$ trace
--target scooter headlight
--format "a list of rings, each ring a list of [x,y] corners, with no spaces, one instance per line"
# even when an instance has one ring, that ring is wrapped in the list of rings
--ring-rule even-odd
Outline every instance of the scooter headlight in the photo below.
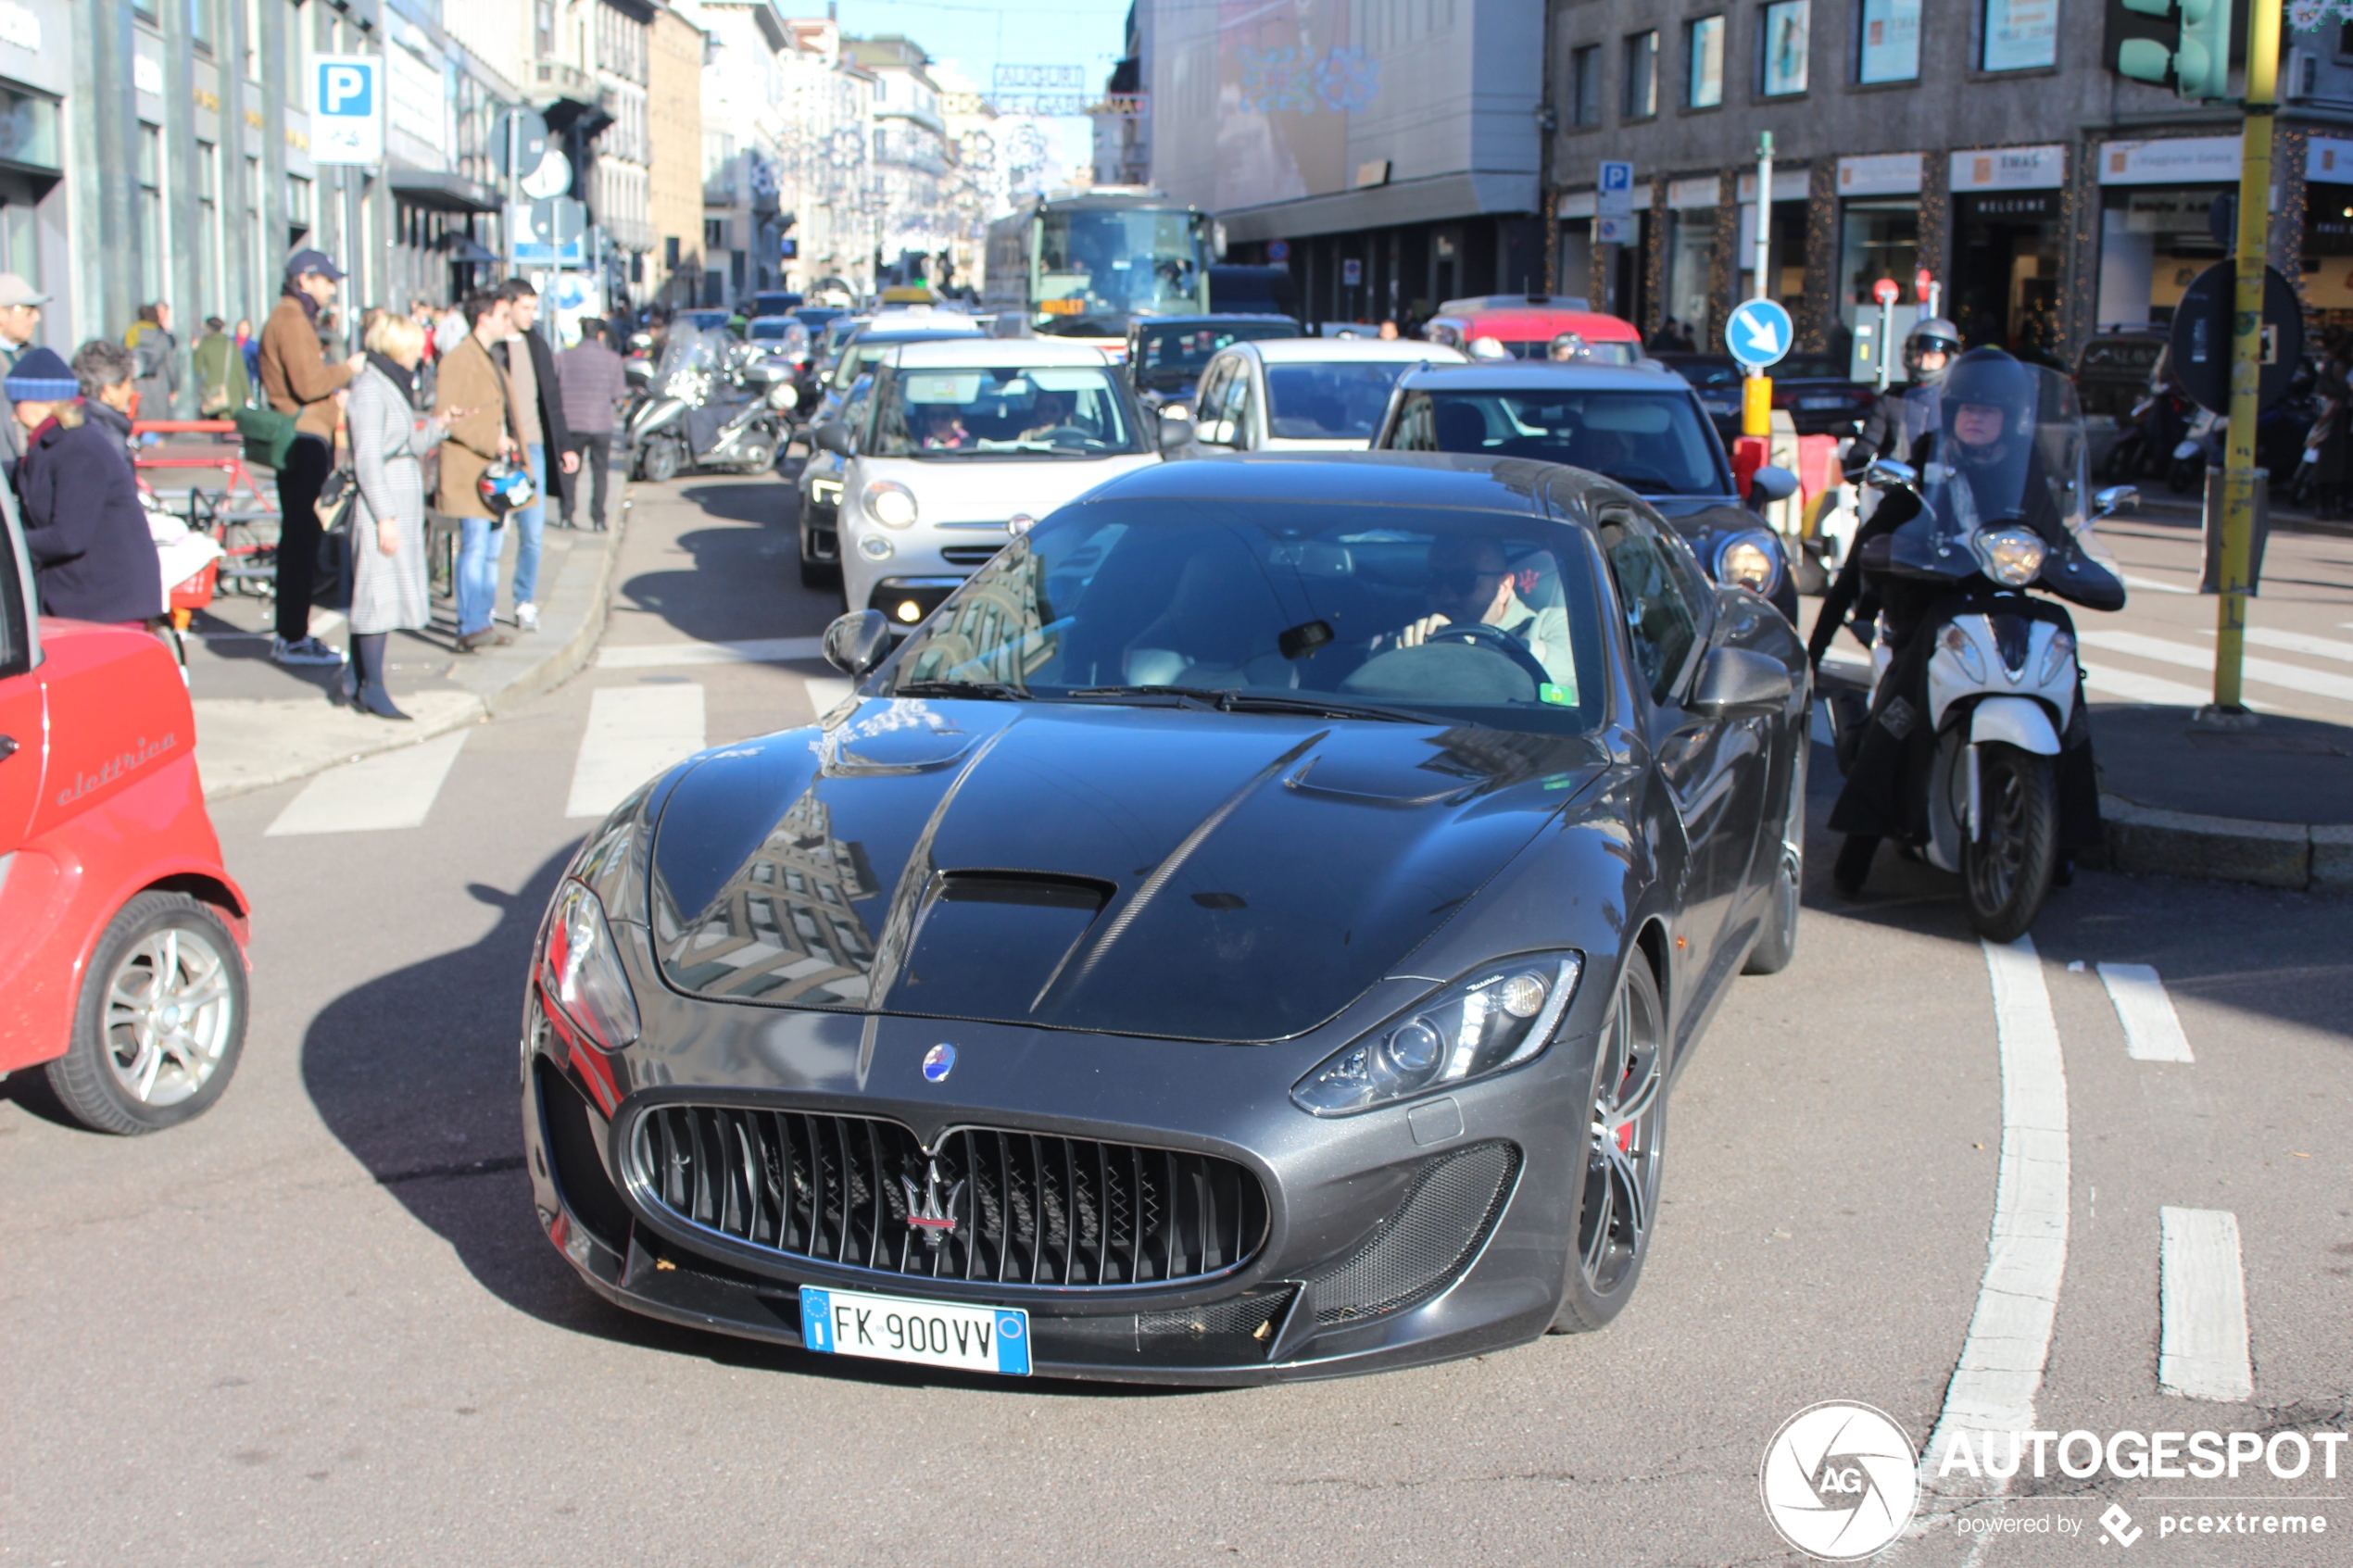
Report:
[[[2042,539],[2029,529],[2012,527],[2007,528],[1982,528],[1972,535],[1971,546],[1986,575],[2006,586],[2021,587],[2032,582],[2041,572],[2047,550]]]
[[[915,496],[907,487],[891,481],[878,480],[870,483],[862,493],[862,503],[867,515],[885,528],[906,529],[915,522],[918,513]]]
[[[2054,634],[2038,674],[2038,684],[2047,686],[2054,684],[2073,662],[2077,645],[2074,637],[2064,630]]]
[[[1715,563],[1715,576],[1719,583],[1745,587],[1760,595],[1769,595],[1778,584],[1780,571],[1780,551],[1772,537],[1758,531],[1732,534],[1718,547]]]
[[[1940,639],[1941,646],[1957,660],[1967,679],[1972,683],[1983,683],[1986,678],[1986,671],[1981,655],[1968,633],[1958,624],[1947,624]]]

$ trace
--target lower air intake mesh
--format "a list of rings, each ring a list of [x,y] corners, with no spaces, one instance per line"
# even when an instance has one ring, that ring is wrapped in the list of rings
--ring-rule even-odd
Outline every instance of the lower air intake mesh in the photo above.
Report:
[[[1313,1279],[1317,1323],[1326,1326],[1355,1323],[1403,1309],[1452,1283],[1473,1258],[1500,1216],[1522,1160],[1516,1146],[1498,1141],[1471,1145],[1429,1160],[1418,1173],[1403,1201],[1356,1250]]]

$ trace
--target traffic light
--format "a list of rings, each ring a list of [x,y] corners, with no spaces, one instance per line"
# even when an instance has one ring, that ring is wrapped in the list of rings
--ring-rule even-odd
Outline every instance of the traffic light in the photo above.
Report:
[[[2233,0],[2108,0],[2105,56],[2109,69],[2125,77],[2159,85],[2172,85],[2181,97],[2196,100],[2228,99],[2233,14]]]

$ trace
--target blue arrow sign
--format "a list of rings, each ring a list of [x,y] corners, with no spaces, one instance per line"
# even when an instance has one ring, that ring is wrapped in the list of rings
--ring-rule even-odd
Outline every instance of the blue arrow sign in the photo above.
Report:
[[[1746,367],[1764,370],[1783,358],[1793,344],[1793,324],[1788,311],[1776,302],[1762,298],[1747,300],[1735,308],[1728,320],[1725,332],[1727,346],[1734,358]]]

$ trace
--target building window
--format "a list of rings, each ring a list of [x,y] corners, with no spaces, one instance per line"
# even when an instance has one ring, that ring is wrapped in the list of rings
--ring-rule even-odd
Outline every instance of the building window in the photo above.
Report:
[[[706,219],[704,224],[704,247],[707,253],[727,248],[727,220],[724,219]]]
[[[298,244],[313,226],[313,186],[310,179],[290,174],[286,178],[285,194],[286,211],[290,245]]]
[[[534,0],[534,32],[535,56],[543,59],[553,58],[556,53],[556,7],[553,0]]]
[[[59,153],[57,141],[58,106],[54,100],[0,87],[0,159],[48,169],[59,168]]]
[[[1657,77],[1659,34],[1654,30],[1627,37],[1624,42],[1624,88],[1622,117],[1629,119],[1650,118],[1657,112]]]
[[[1763,7],[1760,35],[1761,66],[1758,89],[1763,96],[1801,94],[1807,89],[1807,66],[1810,39],[1810,0],[1773,0]]]
[[[213,51],[216,34],[216,0],[187,0],[187,10],[189,35],[195,47],[208,55]]]
[[[1571,124],[1581,127],[1596,126],[1601,122],[1601,47],[1596,44],[1580,46],[1572,50],[1570,59]]]
[[[2048,68],[2056,63],[2057,0],[1984,0],[1982,68],[1991,71]]]
[[[212,311],[226,312],[225,282],[226,271],[222,251],[220,197],[219,149],[215,144],[199,140],[195,144],[197,194],[199,286],[207,291],[203,303]]]
[[[1687,24],[1687,54],[1688,65],[1686,104],[1692,108],[1710,108],[1719,107],[1723,100],[1723,70],[1726,36],[1726,18],[1718,15],[1695,19]]]
[[[163,298],[165,261],[170,255],[170,238],[166,230],[162,195],[164,157],[161,127],[142,123],[138,132],[138,161],[141,289],[145,302]]]
[[[262,0],[243,0],[243,75],[246,81],[258,84],[262,79]]]
[[[1920,0],[1862,0],[1856,81],[1866,84],[1914,81],[1919,76]]]

